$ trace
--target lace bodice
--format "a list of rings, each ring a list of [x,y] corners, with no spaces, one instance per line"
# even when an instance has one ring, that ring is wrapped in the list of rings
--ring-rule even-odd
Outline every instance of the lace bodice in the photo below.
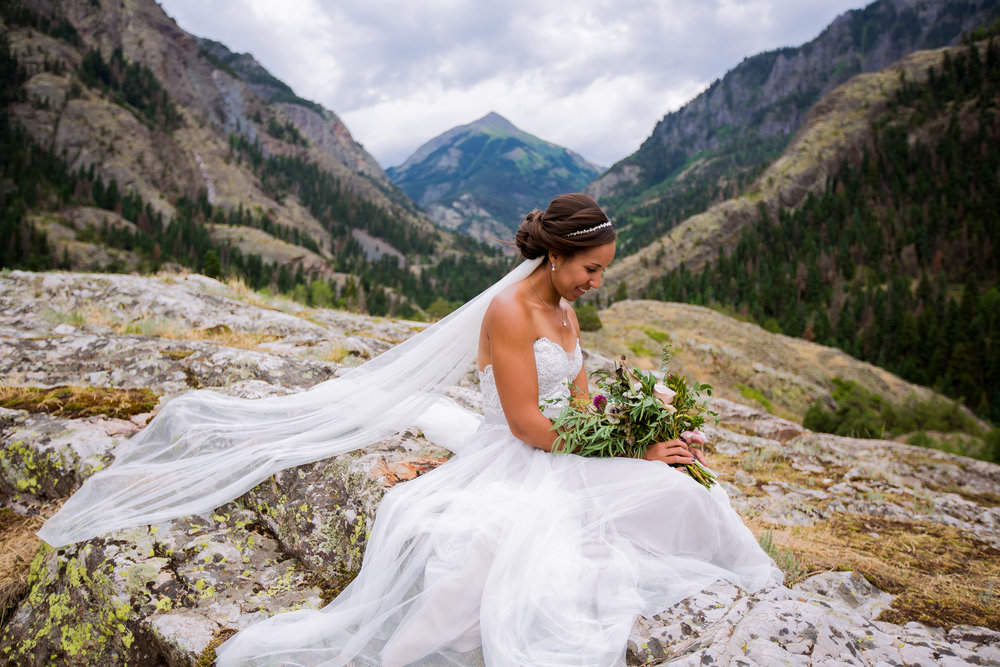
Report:
[[[572,354],[568,354],[560,344],[543,337],[536,340],[533,346],[536,364],[539,397],[540,405],[546,399],[567,399],[570,394],[569,386],[580,371],[583,361],[581,348],[578,340]],[[492,364],[479,372],[481,390],[483,398],[483,413],[488,423],[503,424],[503,411],[497,391]],[[560,409],[558,405],[548,405],[542,410],[546,416],[553,417],[557,415]]]

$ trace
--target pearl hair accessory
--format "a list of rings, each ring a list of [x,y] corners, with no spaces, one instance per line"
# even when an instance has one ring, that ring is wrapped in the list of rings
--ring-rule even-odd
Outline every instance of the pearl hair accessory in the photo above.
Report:
[[[603,228],[613,226],[610,219],[603,223],[590,228],[579,230],[565,235],[566,238],[575,236],[585,234],[596,231]]]

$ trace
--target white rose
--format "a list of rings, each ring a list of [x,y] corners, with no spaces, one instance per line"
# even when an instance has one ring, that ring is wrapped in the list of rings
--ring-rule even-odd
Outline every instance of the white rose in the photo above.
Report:
[[[653,395],[660,399],[661,401],[672,415],[676,410],[671,404],[677,393],[661,383],[656,383],[653,388]]]

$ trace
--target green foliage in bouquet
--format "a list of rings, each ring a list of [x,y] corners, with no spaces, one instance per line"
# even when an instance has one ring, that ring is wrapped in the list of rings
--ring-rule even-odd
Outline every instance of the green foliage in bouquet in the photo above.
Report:
[[[670,356],[669,345],[663,348],[661,366],[666,374],[661,382],[653,373],[627,367],[624,355],[613,371],[599,370],[592,373],[597,389],[590,403],[582,405],[575,403],[567,404],[553,421],[559,435],[551,450],[555,453],[569,453],[592,457],[620,457],[643,458],[648,447],[658,442],[681,438],[690,443],[704,443],[704,437],[698,429],[704,424],[706,415],[715,415],[706,405],[712,390],[711,385],[695,383],[689,386],[685,376],[667,372]],[[715,483],[714,474],[697,462],[683,466],[693,478],[708,488]]]

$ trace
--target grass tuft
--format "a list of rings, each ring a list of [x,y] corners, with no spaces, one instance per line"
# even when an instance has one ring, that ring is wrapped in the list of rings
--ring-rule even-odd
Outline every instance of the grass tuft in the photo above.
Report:
[[[774,453],[762,448],[754,448],[743,453],[739,460],[740,466],[745,471],[752,474],[759,473],[769,473],[773,471],[778,463],[776,455]]]
[[[661,330],[651,327],[644,327],[642,330],[646,335],[661,345],[662,345],[670,341],[670,334]]]
[[[219,324],[201,329],[192,328],[181,319],[165,317],[145,317],[141,316],[125,320],[122,315],[98,306],[92,306],[84,310],[65,311],[51,308],[42,315],[52,325],[67,323],[76,326],[94,325],[108,327],[115,333],[125,335],[136,335],[177,340],[202,340],[215,342],[228,347],[252,350],[260,350],[260,344],[276,341],[281,337],[275,334],[234,331],[229,325]]]
[[[770,413],[774,414],[774,409],[773,405],[767,397],[758,390],[738,382],[736,386],[740,391],[743,397],[756,402],[761,405],[764,409]]]
[[[643,345],[642,341],[630,341],[625,344],[635,358],[642,357],[652,357],[655,353],[651,350]]]
[[[35,413],[46,413],[68,418],[78,418],[105,415],[111,418],[126,419],[137,414],[150,412],[156,407],[159,396],[147,388],[126,389],[103,387],[81,387],[66,385],[48,388],[23,386],[0,385],[0,406],[10,409],[23,410]]]
[[[320,361],[340,363],[350,354],[350,350],[345,347],[339,346],[328,349],[320,354],[317,359]]]
[[[803,579],[806,572],[799,560],[791,550],[780,547],[773,541],[773,530],[769,528],[760,535],[758,540],[761,547],[775,562],[785,575],[785,586],[791,586]]]

